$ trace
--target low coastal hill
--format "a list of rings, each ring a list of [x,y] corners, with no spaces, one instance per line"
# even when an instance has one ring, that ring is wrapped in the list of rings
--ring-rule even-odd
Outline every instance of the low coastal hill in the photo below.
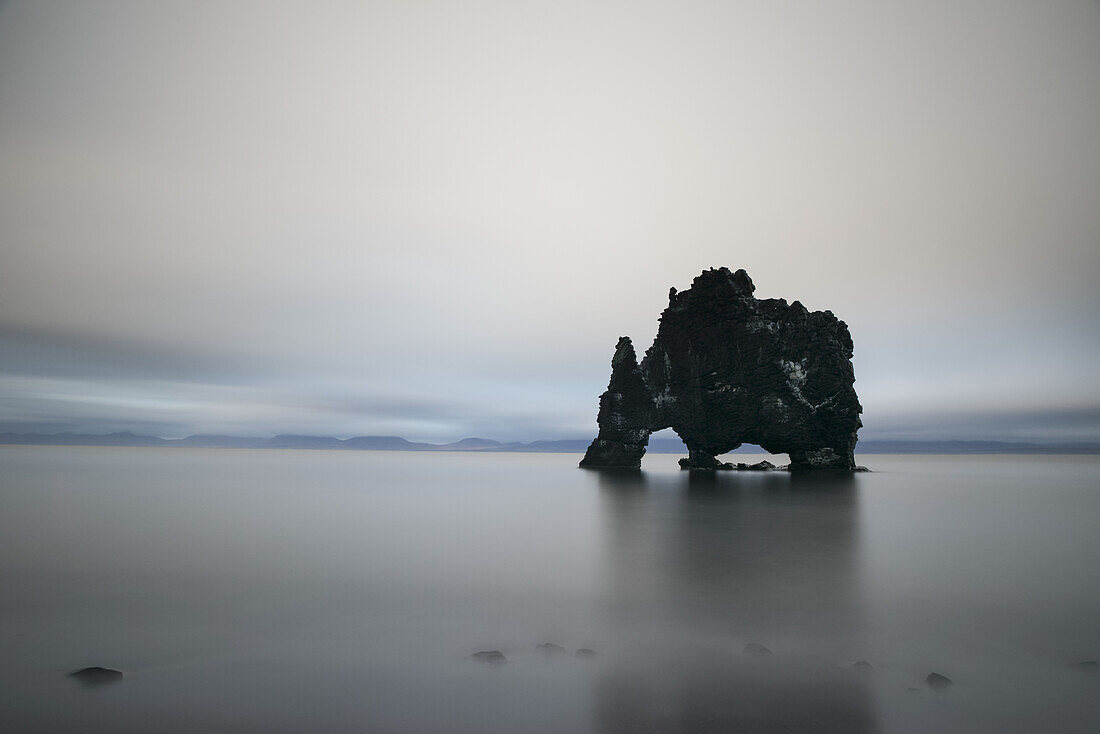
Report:
[[[398,436],[361,436],[344,439],[327,436],[295,435],[279,435],[269,438],[200,434],[174,439],[123,432],[104,434],[52,433],[0,433],[0,445],[104,446],[261,449],[317,449],[340,450],[431,451],[566,453],[584,453],[589,441],[585,439],[538,440],[530,442],[502,442],[481,438],[468,438],[445,444],[414,442]],[[1091,442],[1053,443],[988,441],[976,440],[914,441],[872,440],[859,441],[857,452],[861,454],[1100,454],[1100,443]],[[650,441],[648,452],[683,454],[688,450],[677,438],[655,438]],[[731,453],[766,453],[758,447],[746,445]]]

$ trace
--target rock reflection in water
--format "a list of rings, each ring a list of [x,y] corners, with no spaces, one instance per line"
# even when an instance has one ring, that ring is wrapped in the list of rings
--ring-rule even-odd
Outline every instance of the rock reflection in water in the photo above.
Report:
[[[859,658],[861,621],[858,567],[857,476],[834,476],[691,474],[655,476],[639,472],[602,472],[599,481],[607,542],[605,577],[606,609],[618,638],[597,695],[596,715],[599,731],[874,731],[875,716],[864,678],[847,662]],[[743,650],[769,648],[774,655],[746,655]]]

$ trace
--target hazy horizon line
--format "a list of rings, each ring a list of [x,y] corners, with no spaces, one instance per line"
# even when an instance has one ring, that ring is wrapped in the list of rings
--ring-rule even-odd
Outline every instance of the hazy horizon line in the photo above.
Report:
[[[0,432],[0,444],[13,445],[98,445],[93,443],[83,444],[51,444],[48,439],[66,437],[92,440],[114,438],[152,439],[169,445],[195,439],[222,439],[229,441],[271,442],[280,439],[298,439],[309,441],[337,442],[341,444],[364,439],[400,441],[409,446],[441,449],[472,441],[482,441],[500,447],[528,447],[553,444],[588,444],[593,438],[577,437],[539,438],[528,441],[513,440],[507,441],[481,436],[468,436],[444,442],[410,438],[393,434],[365,434],[344,436],[328,434],[276,433],[269,436],[208,433],[194,433],[175,437],[138,433],[127,430],[102,433],[59,431],[51,433],[6,430]],[[1036,439],[1008,440],[985,438],[896,439],[871,437],[860,440],[857,445],[868,446],[918,447],[923,446],[985,447],[1055,449],[1060,448],[1100,452],[1100,440],[1065,440],[1055,441]],[[674,434],[670,436],[655,436],[650,443],[668,448],[679,448],[683,441]],[[748,448],[768,453],[757,444],[745,443],[730,452]],[[26,443],[5,440],[10,438],[40,439]],[[304,446],[286,446],[283,448],[308,448]]]

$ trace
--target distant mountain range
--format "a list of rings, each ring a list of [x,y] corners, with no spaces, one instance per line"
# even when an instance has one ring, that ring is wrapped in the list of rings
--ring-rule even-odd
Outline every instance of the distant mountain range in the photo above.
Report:
[[[345,439],[321,436],[297,435],[278,435],[271,438],[225,436],[200,434],[178,439],[169,439],[123,432],[102,435],[69,433],[44,434],[0,432],[0,444],[26,445],[225,448],[248,449],[309,449],[419,451],[576,453],[584,453],[590,439],[539,440],[527,443],[517,442],[504,443],[489,439],[469,438],[446,444],[412,442],[397,436],[362,436]],[[868,440],[859,442],[856,454],[1100,454],[1100,443],[1082,442],[1051,444],[993,441],[908,441]],[[685,445],[678,438],[657,438],[650,441],[648,452],[686,454]],[[745,446],[732,453],[766,453],[754,446]]]

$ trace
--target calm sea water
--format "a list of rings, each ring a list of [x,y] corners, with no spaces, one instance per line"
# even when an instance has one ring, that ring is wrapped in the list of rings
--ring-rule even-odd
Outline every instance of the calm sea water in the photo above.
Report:
[[[702,478],[678,471],[673,455],[647,455],[642,475],[577,470],[577,455],[5,447],[0,448],[0,731],[731,732],[1094,732],[1100,730],[1100,675],[1066,665],[1100,658],[1100,459],[1093,457],[864,456],[873,473],[826,480],[742,472]],[[125,671],[118,683],[86,688],[65,674],[95,664]],[[509,662],[492,666],[467,657],[480,650],[500,650]],[[952,688],[934,692],[924,680],[933,671],[952,678]],[[550,641],[570,653],[547,657],[535,647]],[[744,654],[749,644],[763,645],[771,654]],[[577,648],[593,649],[595,657],[574,658]]]

